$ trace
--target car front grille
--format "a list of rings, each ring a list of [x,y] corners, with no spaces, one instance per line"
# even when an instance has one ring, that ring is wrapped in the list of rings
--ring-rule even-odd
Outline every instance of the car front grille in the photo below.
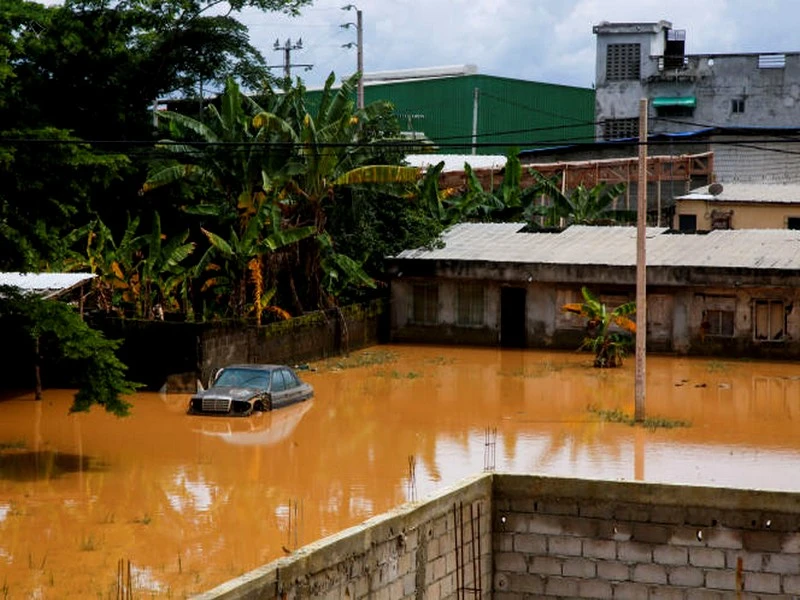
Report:
[[[202,412],[214,412],[227,413],[230,409],[230,400],[222,398],[202,398]]]

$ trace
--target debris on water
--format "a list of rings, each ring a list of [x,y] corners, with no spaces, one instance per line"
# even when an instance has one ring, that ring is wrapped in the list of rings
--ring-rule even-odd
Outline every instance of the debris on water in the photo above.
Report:
[[[698,383],[700,384],[695,384],[694,388],[703,388],[707,387],[707,384],[705,383]]]

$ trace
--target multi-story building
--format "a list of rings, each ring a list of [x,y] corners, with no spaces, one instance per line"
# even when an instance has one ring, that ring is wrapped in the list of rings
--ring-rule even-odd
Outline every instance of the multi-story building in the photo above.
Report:
[[[682,132],[711,127],[797,127],[800,122],[800,52],[786,53],[699,54],[689,55],[685,53],[686,31],[673,29],[669,21],[646,23],[602,23],[592,28],[597,37],[596,68],[596,139],[607,140],[638,136],[640,98],[649,99],[648,127],[651,133]]]

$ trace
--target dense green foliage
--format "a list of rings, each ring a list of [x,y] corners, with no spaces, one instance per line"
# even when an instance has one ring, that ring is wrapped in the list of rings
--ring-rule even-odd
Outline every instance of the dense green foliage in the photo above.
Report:
[[[13,319],[17,327],[22,327],[28,332],[30,339],[29,353],[33,354],[39,343],[72,363],[72,371],[75,375],[74,381],[78,388],[71,411],[88,411],[93,404],[99,404],[108,411],[119,416],[127,415],[131,405],[124,397],[135,392],[137,385],[125,379],[126,366],[119,361],[114,352],[120,342],[106,339],[101,333],[89,327],[77,312],[69,305],[61,302],[42,299],[34,295],[21,295],[8,288],[0,288],[0,319]]]

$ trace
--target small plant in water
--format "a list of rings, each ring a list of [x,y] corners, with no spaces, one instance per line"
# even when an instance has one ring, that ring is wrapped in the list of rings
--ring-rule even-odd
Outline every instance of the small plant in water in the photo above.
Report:
[[[711,360],[707,364],[707,370],[710,372],[727,372],[729,369],[729,365],[723,361]]]
[[[639,425],[651,430],[662,428],[667,429],[685,427],[690,427],[691,423],[687,421],[657,417],[647,417],[640,423],[636,422],[634,416],[630,415],[619,409],[603,409],[595,405],[590,405],[586,408],[590,413],[598,417],[600,421],[614,423],[622,423],[630,426]]]
[[[322,370],[340,370],[386,364],[396,360],[396,354],[388,351],[365,351],[353,355],[325,361],[319,365]]]
[[[81,551],[94,551],[97,547],[92,535],[81,539],[81,542],[79,547]]]
[[[134,519],[134,523],[136,523],[146,525],[150,524],[152,520],[152,517],[148,514],[150,513],[144,513],[144,515],[140,518],[136,518]]]
[[[21,450],[26,448],[25,442],[21,440],[15,440],[17,441],[5,442],[0,441],[0,451],[5,450]]]

